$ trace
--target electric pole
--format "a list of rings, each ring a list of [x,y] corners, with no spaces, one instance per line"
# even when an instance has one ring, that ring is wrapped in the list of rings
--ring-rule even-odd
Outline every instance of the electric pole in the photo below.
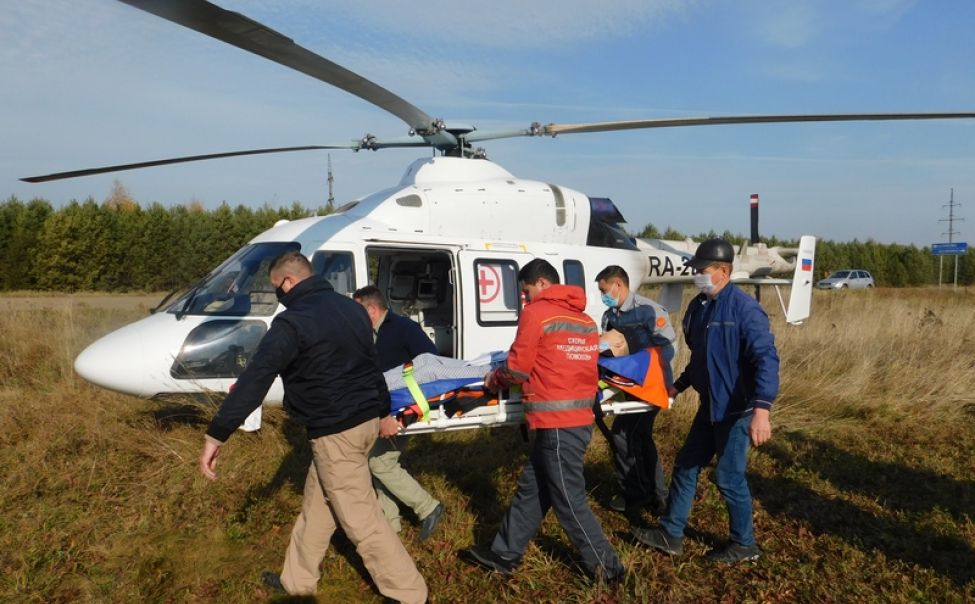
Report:
[[[328,175],[327,179],[328,187],[328,196],[326,208],[330,214],[334,209],[334,205],[333,184],[334,180],[333,176],[332,169],[330,154],[328,154]]]
[[[939,222],[948,222],[947,232],[942,232],[942,236],[947,236],[947,243],[953,243],[953,238],[960,233],[954,229],[954,223],[964,221],[964,218],[957,218],[954,211],[956,207],[960,207],[961,203],[955,203],[953,197],[953,188],[951,188],[949,203],[941,206],[948,209],[948,218],[939,220]],[[954,254],[954,288],[957,288],[958,264],[958,254]],[[942,280],[943,257],[941,255],[939,263],[939,288]]]

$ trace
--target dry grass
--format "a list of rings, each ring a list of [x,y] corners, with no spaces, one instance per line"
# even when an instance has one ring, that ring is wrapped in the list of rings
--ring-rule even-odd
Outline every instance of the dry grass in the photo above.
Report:
[[[723,504],[713,485],[702,479],[686,555],[674,561],[633,545],[626,537],[629,520],[593,506],[630,572],[625,585],[608,590],[586,583],[575,569],[576,556],[552,517],[548,518],[516,577],[507,581],[459,562],[456,551],[490,537],[510,497],[526,450],[516,430],[475,431],[413,438],[408,462],[417,477],[448,505],[445,527],[425,545],[418,544],[416,527],[405,527],[402,539],[416,558],[435,602],[828,601],[931,602],[975,600],[975,486],[970,455],[975,448],[974,296],[927,290],[879,290],[864,292],[817,292],[812,321],[797,329],[775,326],[783,364],[783,394],[772,417],[777,430],[772,442],[751,454],[750,480],[754,494],[757,535],[767,554],[757,565],[714,569],[701,556],[727,531]],[[234,436],[222,457],[220,481],[208,484],[195,468],[209,409],[189,404],[148,402],[99,390],[78,379],[71,371],[72,358],[89,340],[145,313],[145,308],[103,310],[84,303],[56,307],[4,311],[0,322],[0,462],[5,478],[0,493],[0,602],[248,602],[269,598],[256,580],[261,570],[278,568],[297,507],[308,454],[301,430],[272,409],[260,434]],[[348,542],[339,538],[325,562],[320,602],[379,602]],[[669,467],[696,404],[686,396],[677,408],[658,419],[658,444]],[[605,442],[597,436],[588,454],[587,476],[594,500],[602,498],[613,489]]]

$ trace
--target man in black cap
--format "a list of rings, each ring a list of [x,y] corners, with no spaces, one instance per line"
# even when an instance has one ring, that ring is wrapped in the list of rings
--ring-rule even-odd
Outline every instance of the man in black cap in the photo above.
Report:
[[[683,536],[695,494],[700,469],[716,456],[715,481],[727,505],[731,539],[725,548],[708,553],[707,560],[730,563],[757,559],[761,554],[753,535],[751,497],[745,475],[748,446],[760,446],[771,437],[769,413],[779,385],[779,361],[767,315],[759,303],[730,282],[734,256],[733,245],[722,239],[711,239],[700,244],[689,264],[696,272],[694,280],[701,293],[690,302],[682,322],[685,341],[691,351],[690,362],[671,388],[671,397],[691,386],[698,392],[701,403],[685,441],[675,460],[668,499],[667,512],[659,519],[659,528],[633,528],[633,534],[639,542],[671,555],[683,553]]]

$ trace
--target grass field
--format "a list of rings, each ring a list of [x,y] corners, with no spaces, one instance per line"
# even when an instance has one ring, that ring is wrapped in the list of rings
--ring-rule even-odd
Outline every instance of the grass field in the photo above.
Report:
[[[527,448],[516,429],[496,429],[413,437],[405,464],[448,507],[444,523],[429,543],[418,544],[416,527],[408,524],[401,536],[429,584],[432,602],[975,602],[975,294],[883,289],[863,292],[816,292],[813,320],[798,329],[774,323],[782,361],[782,394],[773,412],[774,440],[750,454],[749,478],[755,499],[755,533],[766,554],[757,564],[715,568],[702,555],[726,535],[727,521],[721,497],[706,476],[701,482],[685,556],[673,560],[635,545],[628,539],[629,520],[595,504],[612,493],[612,473],[604,440],[596,436],[588,453],[587,476],[594,509],[629,570],[625,583],[610,589],[586,583],[576,569],[577,557],[551,515],[529,550],[523,568],[510,580],[472,568],[457,558],[458,550],[490,538],[511,496]],[[221,456],[220,479],[212,484],[201,477],[195,465],[212,408],[183,402],[153,403],[97,389],[72,374],[72,359],[88,342],[147,311],[142,299],[123,304],[71,298],[69,303],[0,305],[0,469],[0,602],[250,602],[270,599],[257,580],[262,570],[278,570],[298,506],[309,454],[302,431],[275,408],[266,413],[263,431],[233,436]],[[325,560],[319,602],[380,602],[350,544],[339,536]],[[668,469],[698,403],[685,393],[674,410],[658,418],[657,441]],[[631,520],[648,525],[654,519],[646,515]]]

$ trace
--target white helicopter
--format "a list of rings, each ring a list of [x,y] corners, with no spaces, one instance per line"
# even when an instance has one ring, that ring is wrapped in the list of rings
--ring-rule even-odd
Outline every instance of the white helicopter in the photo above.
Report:
[[[536,256],[548,259],[560,272],[564,282],[584,287],[588,300],[587,310],[597,322],[603,310],[594,277],[606,265],[621,265],[638,284],[663,284],[662,303],[673,311],[679,309],[682,286],[693,279],[687,262],[696,247],[695,242],[633,239],[619,226],[625,221],[613,202],[553,184],[518,178],[492,161],[473,143],[504,138],[682,126],[780,122],[972,118],[975,113],[930,113],[730,116],[543,125],[489,132],[436,119],[382,87],[302,47],[294,41],[242,15],[201,0],[121,0],[130,5],[264,57],[338,87],[402,119],[410,129],[406,138],[382,139],[369,135],[349,143],[240,151],[119,165],[24,178],[31,183],[146,167],[235,156],[322,149],[374,150],[409,147],[433,148],[439,155],[413,161],[398,184],[351,202],[329,215],[279,223],[250,241],[182,296],[145,318],[109,334],[90,345],[76,359],[75,368],[80,376],[101,387],[146,398],[209,392],[227,392],[246,365],[279,307],[266,273],[269,262],[286,250],[299,249],[339,293],[350,295],[356,288],[375,283],[387,296],[393,310],[418,320],[443,356],[470,359],[486,352],[507,349],[513,338],[522,302],[516,278],[519,267]],[[770,248],[757,242],[756,215],[753,210],[753,244],[741,246],[732,276],[737,283],[793,285],[786,320],[796,324],[809,316],[816,239],[805,235],[796,249]],[[482,417],[436,417],[412,432],[520,422],[520,406],[515,398]],[[646,409],[643,403],[607,403],[605,411],[620,413]],[[278,380],[265,398],[268,403],[280,403],[284,392]],[[793,280],[773,279],[769,275],[793,272]]]

